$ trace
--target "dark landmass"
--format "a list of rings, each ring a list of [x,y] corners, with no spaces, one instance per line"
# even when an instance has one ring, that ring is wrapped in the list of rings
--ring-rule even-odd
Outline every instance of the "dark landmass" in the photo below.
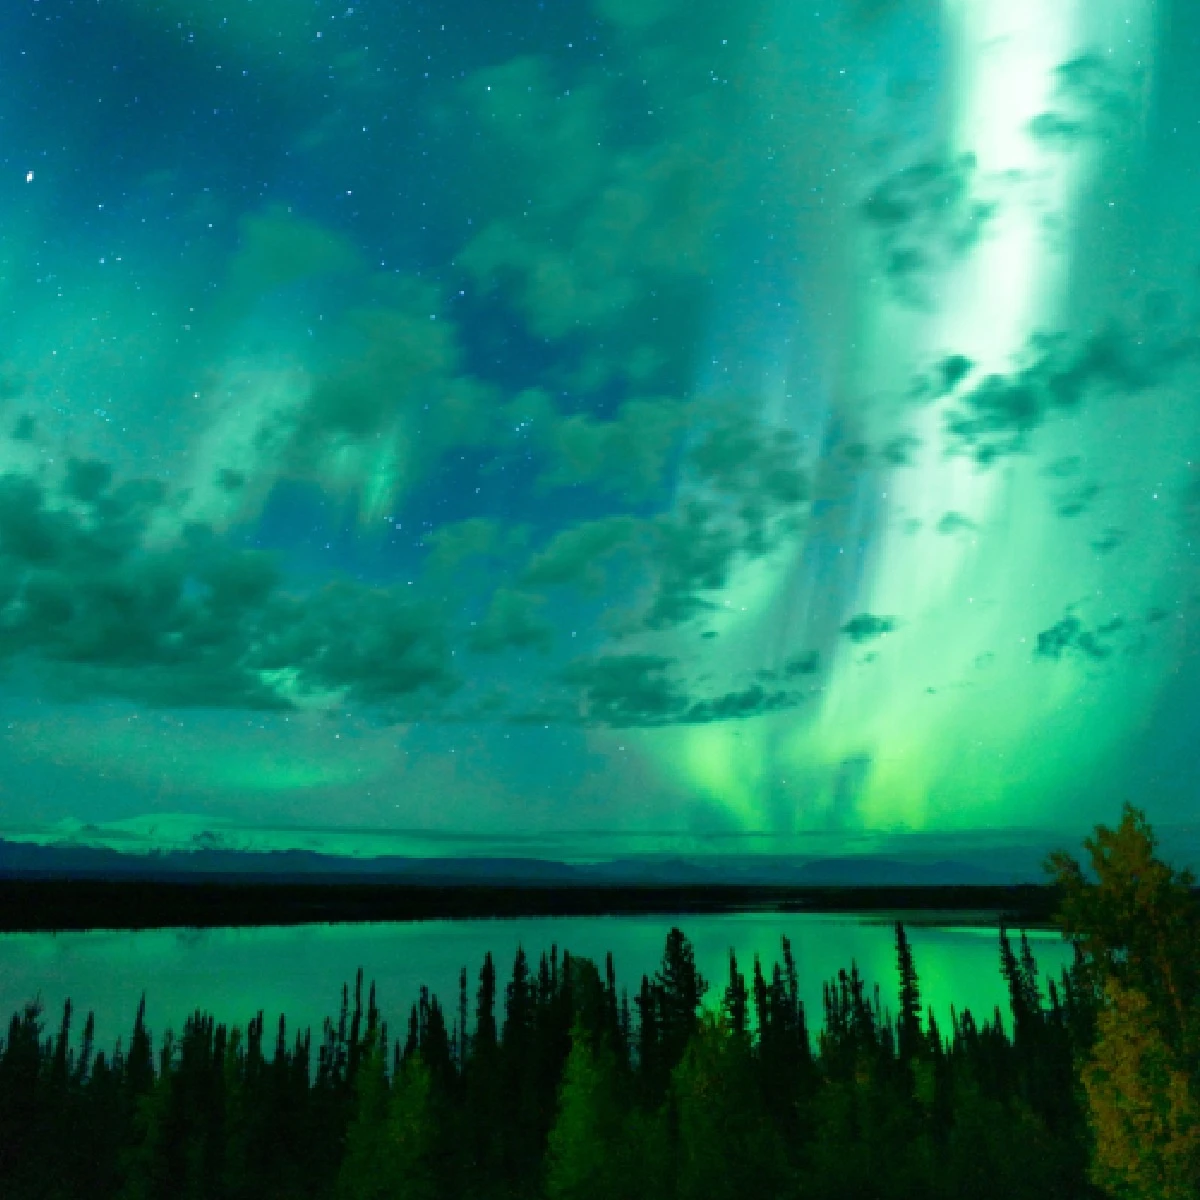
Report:
[[[642,854],[588,863],[570,863],[535,857],[350,857],[299,850],[256,852],[203,845],[192,849],[137,854],[101,847],[60,843],[46,845],[0,840],[0,878],[191,880],[195,879],[289,882],[328,880],[454,885],[482,883],[511,886],[710,885],[779,886],[916,886],[1041,884],[1046,877],[1041,870],[979,865],[973,861],[905,858],[876,855],[822,856],[754,854],[664,855]]]
[[[0,932],[279,925],[447,919],[710,913],[741,911],[946,914],[1005,920],[1014,927],[1049,927],[1057,904],[1057,891],[1046,885],[905,887],[885,886],[844,887],[711,885],[591,886],[456,885],[347,881],[341,878],[294,883],[203,879],[185,881],[0,879]]]

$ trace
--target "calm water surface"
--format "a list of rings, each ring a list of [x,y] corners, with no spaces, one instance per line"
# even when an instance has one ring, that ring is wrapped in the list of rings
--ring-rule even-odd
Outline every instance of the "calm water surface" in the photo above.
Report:
[[[496,961],[502,997],[519,943],[534,964],[552,946],[595,959],[603,974],[604,954],[612,950],[618,989],[628,988],[631,1004],[643,974],[658,969],[668,928],[677,923],[695,946],[698,966],[710,985],[705,1004],[718,1006],[728,979],[728,950],[733,947],[749,983],[755,953],[761,955],[765,975],[781,954],[781,935],[790,937],[812,1032],[822,1024],[822,983],[856,960],[871,990],[878,982],[883,1005],[895,1014],[898,985],[891,916],[742,912],[718,915],[579,917],[235,928],[12,934],[0,935],[0,1011],[5,1018],[39,993],[47,1009],[47,1026],[56,1027],[66,997],[70,997],[81,1022],[88,1009],[95,1011],[97,1048],[110,1049],[119,1035],[127,1041],[139,997],[145,991],[148,1024],[156,1041],[167,1027],[179,1032],[188,1014],[200,1007],[223,1023],[243,1025],[261,1009],[270,1032],[284,1012],[290,1030],[312,1026],[315,1041],[326,1016],[337,1016],[342,985],[362,966],[367,980],[376,980],[378,1003],[392,1033],[401,1031],[422,983],[440,997],[450,1022],[457,1011],[459,970],[467,967],[472,1027],[479,969],[488,949]],[[950,1004],[986,1018],[998,1003],[1008,1023],[1007,990],[999,971],[998,935],[994,924],[918,924],[905,918],[925,1003],[932,1006],[944,1031],[948,1031]],[[1054,931],[1028,933],[1043,977],[1057,979],[1071,958],[1070,946]]]

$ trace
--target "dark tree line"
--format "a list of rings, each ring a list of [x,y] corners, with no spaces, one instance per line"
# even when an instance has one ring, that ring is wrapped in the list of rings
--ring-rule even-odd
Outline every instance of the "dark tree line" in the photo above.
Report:
[[[756,956],[748,975],[730,950],[728,976],[715,1006],[684,933],[671,929],[655,977],[643,977],[632,1002],[612,968],[553,948],[534,965],[520,949],[504,982],[487,954],[473,986],[464,968],[453,1016],[424,988],[398,1036],[389,1031],[360,972],[315,1046],[308,1030],[290,1037],[284,1019],[269,1038],[260,1013],[245,1029],[228,1029],[200,1011],[155,1044],[140,1007],[127,1045],[95,1051],[91,1016],[75,1047],[70,1003],[52,1032],[37,1002],[15,1015],[0,1046],[0,1197],[25,1198],[420,1198],[603,1200],[643,1197],[713,1200],[753,1195],[759,1200],[1007,1200],[1103,1197],[1174,1200],[1200,1195],[1196,919],[1186,877],[1158,864],[1144,819],[1128,806],[1121,827],[1088,842],[1101,882],[1091,884],[1066,854],[1051,861],[1062,892],[1062,929],[1075,945],[1075,961],[1057,980],[1041,981],[1027,938],[1000,927],[998,952],[1010,1004],[982,1019],[952,1008],[945,1032],[922,1005],[920,980],[904,928],[894,927],[900,983],[895,1019],[853,964],[823,986],[823,1029],[812,1039],[790,940],[768,970]]]

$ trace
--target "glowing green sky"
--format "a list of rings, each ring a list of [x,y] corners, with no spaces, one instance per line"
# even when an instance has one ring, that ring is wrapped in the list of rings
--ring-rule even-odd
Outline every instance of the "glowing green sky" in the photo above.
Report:
[[[556,836],[576,830],[770,833],[1088,829],[1132,798],[1156,823],[1188,821],[1200,796],[1196,622],[1200,612],[1200,14],[1184,0],[849,0],[811,12],[774,0],[594,0],[587,5],[344,6],[237,0],[220,8],[123,0],[50,19],[36,7],[0,17],[0,648],[6,715],[0,738],[0,836],[7,829],[185,814],[234,827],[368,828]]]

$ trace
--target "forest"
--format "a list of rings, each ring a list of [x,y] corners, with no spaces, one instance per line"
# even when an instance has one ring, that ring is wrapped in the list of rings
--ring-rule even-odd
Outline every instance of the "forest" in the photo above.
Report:
[[[823,1020],[812,1036],[789,939],[775,964],[740,964],[731,949],[726,980],[704,980],[682,929],[669,930],[659,970],[633,990],[617,984],[611,954],[603,965],[554,947],[535,964],[519,949],[506,978],[488,953],[473,980],[463,968],[452,1010],[423,988],[403,1030],[388,1030],[361,970],[320,1033],[265,1028],[261,1013],[244,1028],[228,1028],[198,1009],[179,1032],[153,1036],[139,1008],[129,1038],[107,1052],[94,1046],[92,1015],[76,1037],[69,1001],[55,1029],[35,998],[13,1016],[0,1047],[0,1195],[11,1200],[230,1198],[561,1200],[733,1200],[1007,1200],[1114,1197],[1123,1200],[1193,1200],[1200,1195],[1200,923],[1191,874],[1164,863],[1143,812],[1126,803],[1120,824],[1085,839],[1091,871],[1064,850],[1046,860],[1060,897],[1055,921],[1074,948],[1074,963],[1056,979],[1042,980],[1026,937],[999,925],[998,958],[1009,996],[1008,1010],[978,1015],[952,1008],[947,1029],[922,1005],[920,975],[902,922],[894,926],[899,995],[883,998],[851,964],[823,985]]]

